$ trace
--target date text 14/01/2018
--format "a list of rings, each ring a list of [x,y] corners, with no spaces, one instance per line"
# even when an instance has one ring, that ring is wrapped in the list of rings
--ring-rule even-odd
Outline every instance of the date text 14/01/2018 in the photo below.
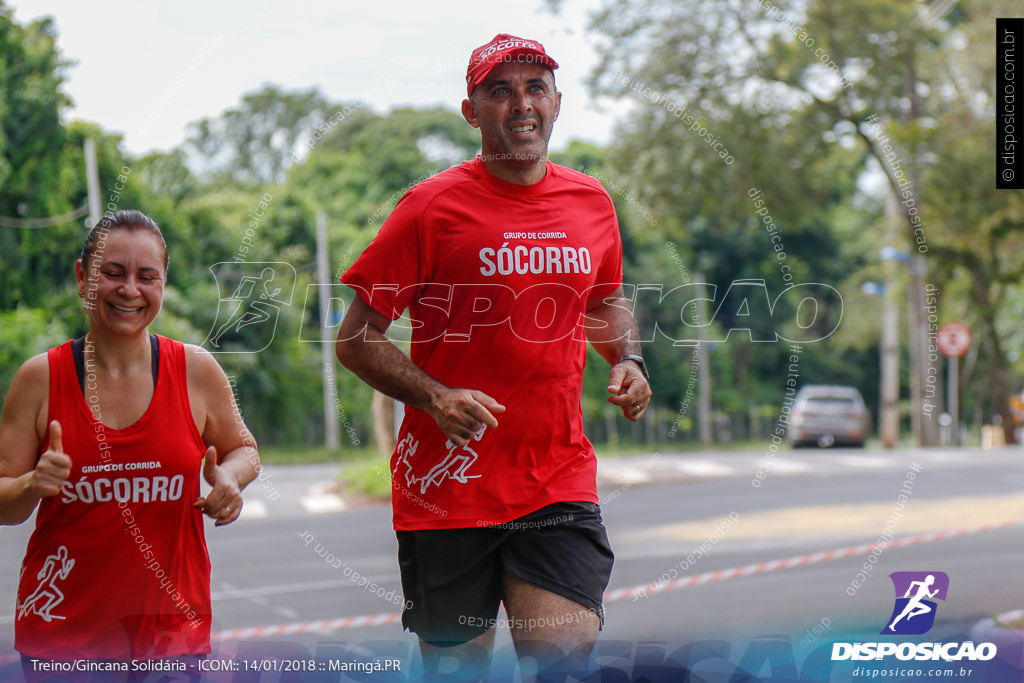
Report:
[[[220,669],[207,668],[202,670],[210,671],[219,670],[227,671],[278,672],[352,672],[368,673],[401,670],[401,662],[397,659],[360,660],[346,661],[335,659],[324,660],[310,659],[266,659],[218,660],[206,660],[207,665],[215,665],[215,661],[226,668]]]

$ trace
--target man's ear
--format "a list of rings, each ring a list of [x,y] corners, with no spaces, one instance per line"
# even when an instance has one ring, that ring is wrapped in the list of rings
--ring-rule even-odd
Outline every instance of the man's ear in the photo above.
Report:
[[[475,106],[470,99],[464,99],[462,102],[462,113],[466,121],[474,128],[480,128]]]

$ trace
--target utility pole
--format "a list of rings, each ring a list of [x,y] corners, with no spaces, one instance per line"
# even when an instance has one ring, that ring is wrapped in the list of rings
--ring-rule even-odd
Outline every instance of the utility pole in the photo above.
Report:
[[[317,256],[317,279],[320,284],[319,293],[320,326],[323,384],[324,419],[326,446],[329,451],[337,451],[340,447],[340,430],[336,404],[337,389],[334,361],[334,344],[329,323],[330,301],[328,286],[331,282],[328,266],[328,250],[326,216],[322,210],[318,210],[316,216]]]
[[[912,292],[911,299],[913,310],[910,343],[913,353],[913,371],[915,435],[919,446],[934,446],[938,444],[938,430],[937,417],[942,411],[941,392],[934,392],[935,404],[928,403],[924,397],[925,388],[929,383],[929,376],[934,373],[929,346],[928,317],[925,310],[927,297],[924,280],[927,270],[927,266],[924,254],[913,246],[915,241],[911,240],[912,253],[909,265]],[[916,86],[916,69],[913,48],[908,55],[907,78],[906,86],[910,104],[909,110],[904,115],[904,123],[914,124],[919,117],[919,98]],[[918,156],[916,148],[911,151],[912,156],[908,174],[911,180],[911,188],[919,190]],[[925,412],[926,404],[930,409]]]
[[[938,444],[938,428],[937,419],[942,410],[942,391],[937,391],[932,383],[931,397],[925,398],[925,392],[929,384],[929,376],[938,371],[933,369],[932,357],[938,356],[929,352],[929,340],[928,317],[925,310],[927,298],[924,279],[926,271],[925,257],[921,253],[911,254],[909,267],[911,276],[912,302],[914,309],[910,342],[913,346],[915,359],[914,368],[915,405],[914,409],[918,422],[918,446],[934,446]]]
[[[897,445],[899,433],[899,364],[898,341],[898,305],[896,299],[895,279],[893,275],[894,265],[889,259],[885,262],[886,276],[883,291],[883,309],[881,351],[881,371],[879,435],[885,448],[892,449]],[[886,197],[885,210],[886,232],[890,240],[894,237],[895,225],[898,218],[898,211],[895,196],[890,193]]]
[[[697,350],[698,358],[698,435],[702,444],[707,445],[712,444],[711,415],[711,391],[709,367],[709,349],[707,343],[706,317],[705,312],[706,290],[705,277],[703,273],[696,273],[695,278],[697,289],[696,315],[699,346]]]
[[[89,227],[92,228],[98,224],[102,217],[101,208],[101,192],[99,182],[95,143],[92,138],[86,138],[84,142],[84,154],[86,167],[89,214]]]

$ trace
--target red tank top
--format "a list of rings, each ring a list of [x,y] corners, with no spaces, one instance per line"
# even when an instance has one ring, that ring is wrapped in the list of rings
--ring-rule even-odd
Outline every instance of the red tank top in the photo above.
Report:
[[[147,659],[210,652],[211,603],[209,558],[206,547],[202,512],[192,507],[200,491],[201,467],[205,446],[192,417],[188,398],[184,349],[182,343],[158,336],[160,354],[157,383],[151,405],[133,425],[119,430],[102,425],[102,402],[87,404],[78,385],[70,341],[49,351],[49,421],[56,419],[62,424],[64,450],[72,459],[72,472],[59,495],[41,500],[22,568],[15,617],[15,648],[28,656],[61,660],[82,658]],[[48,435],[39,454],[48,448]]]

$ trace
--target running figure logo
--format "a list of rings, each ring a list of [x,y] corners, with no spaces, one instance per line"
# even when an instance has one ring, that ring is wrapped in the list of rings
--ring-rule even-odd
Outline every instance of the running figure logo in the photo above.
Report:
[[[48,556],[36,576],[40,582],[36,589],[17,607],[17,619],[20,620],[28,614],[36,614],[48,623],[55,619],[65,619],[65,617],[52,614],[52,609],[63,601],[65,596],[56,584],[57,580],[66,580],[75,563],[75,559],[69,559],[67,547],[62,545],[58,549],[56,554]]]
[[[944,572],[895,572],[890,574],[896,593],[895,605],[888,624],[881,634],[917,635],[924,634],[933,627],[937,604],[933,599],[945,601],[949,584],[949,578]]]
[[[478,454],[468,445],[459,447],[449,440],[445,443],[448,450],[445,458],[420,477],[416,475],[411,459],[419,446],[419,442],[413,439],[412,434],[408,434],[397,446],[398,457],[396,470],[393,474],[396,481],[400,470],[404,465],[404,479],[409,489],[418,486],[421,494],[425,493],[432,483],[439,486],[448,478],[459,483],[467,483],[469,479],[477,478],[481,475],[467,475],[467,470],[478,459]],[[473,436],[473,440],[480,441],[487,427],[483,425]]]
[[[254,353],[267,348],[273,339],[281,310],[290,304],[294,285],[295,271],[288,263],[243,263],[223,262],[210,267],[221,293],[215,320],[203,346],[208,346],[211,353]]]

